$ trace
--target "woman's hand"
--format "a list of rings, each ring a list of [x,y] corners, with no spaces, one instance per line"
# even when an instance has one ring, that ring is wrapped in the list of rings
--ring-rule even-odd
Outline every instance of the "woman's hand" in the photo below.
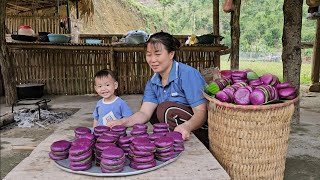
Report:
[[[175,127],[174,131],[180,132],[182,134],[182,138],[185,140],[189,140],[191,132],[190,128],[186,125],[188,124],[183,123],[185,124],[181,124]]]

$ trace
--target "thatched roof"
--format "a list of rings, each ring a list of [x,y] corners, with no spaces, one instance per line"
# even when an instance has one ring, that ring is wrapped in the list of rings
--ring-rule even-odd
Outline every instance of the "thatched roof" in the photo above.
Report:
[[[67,2],[67,0],[26,0],[7,0],[7,4],[6,11],[7,9],[7,14],[17,14],[22,13],[35,11],[41,9],[47,8],[56,7],[58,2],[59,2],[60,5],[65,5]]]
[[[65,6],[67,4],[67,0],[7,0],[7,4],[6,9],[7,14],[12,14],[14,15],[23,13],[34,12],[38,10],[51,8],[56,7],[58,3],[60,7],[61,6]],[[74,8],[76,8],[76,2],[78,1],[78,7],[81,19],[82,18],[88,18],[92,16],[94,12],[94,9],[93,0],[69,0],[70,1],[70,5]]]

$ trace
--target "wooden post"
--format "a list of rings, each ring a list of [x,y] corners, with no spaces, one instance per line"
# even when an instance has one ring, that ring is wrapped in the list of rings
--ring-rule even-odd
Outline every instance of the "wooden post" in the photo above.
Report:
[[[67,5],[66,7],[67,9],[66,8],[67,12],[68,26],[68,32],[70,35],[71,31],[71,26],[70,22],[71,24],[70,17],[70,13],[69,0],[67,0]]]
[[[320,86],[319,80],[320,66],[320,19],[317,19],[317,23],[316,34],[313,49],[312,65],[311,70],[311,77],[312,85],[309,90],[315,92],[319,92]]]
[[[56,14],[59,18],[60,16],[60,5],[59,0],[56,0]]]
[[[240,24],[239,22],[240,16],[241,0],[233,0],[234,6],[234,10],[235,11],[231,12],[231,20],[230,24],[231,28],[231,60],[230,69],[234,70],[238,70],[239,68],[239,50],[240,42],[239,44],[240,38]]]
[[[220,35],[219,30],[219,0],[213,0],[213,34],[218,36]],[[220,56],[219,52],[215,52],[214,55],[214,65],[215,67],[219,67],[220,70]],[[215,44],[220,44],[220,39],[217,38],[215,41]]]
[[[282,50],[283,72],[283,77],[284,81],[289,81],[293,83],[299,93],[300,87],[300,81],[301,65],[302,61],[301,56],[301,40],[302,18],[302,13],[303,1],[299,0],[284,0],[283,10],[284,18],[284,22],[282,40],[282,46],[283,46]],[[300,102],[298,101],[295,105],[295,109],[293,117],[293,122],[299,125],[300,121]]]
[[[78,21],[79,18],[79,9],[78,0],[76,2],[76,17]]]
[[[0,3],[0,47],[1,45],[0,54],[0,59],[1,71],[3,79],[4,84],[5,94],[6,103],[7,105],[11,105],[17,100],[16,83],[15,76],[15,72],[13,64],[13,57],[9,53],[8,47],[5,38],[5,29],[6,9],[6,5],[7,1],[6,0],[2,0]]]

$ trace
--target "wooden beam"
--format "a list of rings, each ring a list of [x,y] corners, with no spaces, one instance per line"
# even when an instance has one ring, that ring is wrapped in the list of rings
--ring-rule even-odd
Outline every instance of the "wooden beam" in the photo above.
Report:
[[[25,43],[8,43],[10,49],[51,49],[72,50],[76,49],[77,50],[105,50],[103,51],[109,50],[112,48],[115,52],[117,51],[121,51],[125,50],[126,52],[129,51],[139,51],[144,52],[145,50],[145,46],[143,45],[110,45],[106,44],[106,45],[101,44],[101,45],[79,44],[67,44],[69,43],[63,44],[41,43],[23,42]],[[225,50],[229,47],[222,45],[209,45],[207,46],[183,46],[182,45],[181,50],[195,51],[214,52],[220,52],[221,50]]]
[[[311,70],[311,78],[312,84],[317,83],[319,82],[320,64],[320,19],[317,19],[317,23],[316,34],[313,49],[312,65]]]
[[[219,0],[213,0],[213,34],[218,36],[220,35],[219,30]],[[215,67],[219,67],[220,70],[220,57],[219,53],[215,53],[214,56],[214,65]],[[215,38],[215,42],[213,43],[217,44],[220,44],[220,38]]]
[[[314,44],[314,42],[301,42],[301,47],[302,49],[306,49],[313,48]]]
[[[234,10],[235,11],[231,12],[231,20],[230,24],[231,28],[231,58],[230,69],[234,70],[238,70],[239,68],[239,55],[240,37],[240,24],[239,22],[240,16],[241,0],[233,0],[234,6]]]
[[[7,4],[16,8],[16,10],[20,11],[21,10],[27,11],[31,9],[29,8],[28,8],[21,6],[10,3],[7,3]]]

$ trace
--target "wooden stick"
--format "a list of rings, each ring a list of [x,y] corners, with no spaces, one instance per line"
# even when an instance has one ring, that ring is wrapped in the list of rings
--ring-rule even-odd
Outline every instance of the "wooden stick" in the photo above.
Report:
[[[31,144],[29,145],[12,145],[12,150],[34,150],[35,149],[37,145],[33,145]]]
[[[51,129],[37,122],[34,123],[41,127],[47,130]]]

